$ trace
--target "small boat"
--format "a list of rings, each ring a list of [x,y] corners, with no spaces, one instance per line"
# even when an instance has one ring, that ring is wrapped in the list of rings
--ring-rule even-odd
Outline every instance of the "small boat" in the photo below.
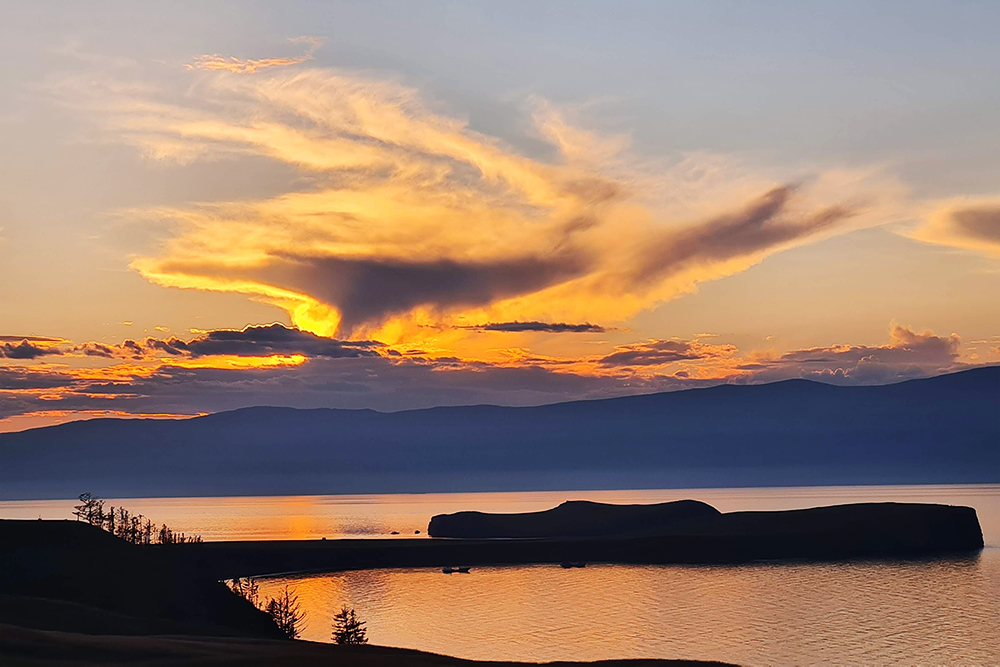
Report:
[[[455,569],[456,572],[461,573],[469,573],[470,571],[470,567],[466,566],[464,567],[459,567]]]
[[[442,568],[442,573],[446,574],[450,574],[454,572],[454,568],[447,566],[446,566]]]
[[[444,574],[461,573],[470,573],[470,566],[456,567],[446,566],[441,569]]]

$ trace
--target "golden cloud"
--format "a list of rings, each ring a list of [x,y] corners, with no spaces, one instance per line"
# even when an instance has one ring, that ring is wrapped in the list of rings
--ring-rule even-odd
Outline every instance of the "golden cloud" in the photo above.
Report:
[[[873,171],[828,170],[797,180],[718,156],[688,155],[656,163],[630,155],[627,138],[602,136],[571,123],[568,114],[536,99],[532,118],[538,134],[551,143],[557,158],[543,160],[523,155],[513,147],[427,105],[414,89],[328,68],[240,77],[224,71],[208,74],[178,100],[144,86],[116,84],[73,90],[115,140],[131,143],[155,159],[181,162],[247,155],[263,156],[308,172],[313,187],[262,200],[213,202],[127,212],[138,221],[170,221],[176,231],[158,251],[136,259],[131,266],[151,282],[173,287],[242,293],[284,309],[297,327],[316,333],[451,351],[475,334],[464,327],[484,322],[588,322],[606,327],[696,288],[697,284],[743,271],[772,253],[850,229],[897,219],[900,187]]]
[[[254,59],[240,59],[235,57],[216,54],[207,54],[196,57],[192,63],[184,66],[190,70],[226,71],[241,74],[252,74],[261,70],[274,67],[283,67],[302,63],[313,59],[314,52],[323,42],[323,38],[311,36],[296,37],[289,40],[294,43],[307,45],[307,50],[303,55],[294,57]]]
[[[940,203],[927,217],[926,222],[910,233],[911,237],[920,241],[959,248],[994,257],[1000,257],[1000,197],[962,197]]]
[[[422,351],[400,352],[379,346],[380,354],[350,354],[349,342],[320,339],[308,333],[273,325],[236,330],[216,330],[187,341],[147,339],[139,346],[149,354],[141,360],[110,359],[113,365],[99,368],[73,368],[55,364],[8,365],[0,361],[0,431],[6,418],[49,411],[55,401],[66,411],[116,410],[140,413],[184,414],[271,403],[278,394],[288,405],[361,407],[394,409],[477,402],[527,404],[687,388],[722,383],[752,383],[804,377],[839,384],[877,384],[969,368],[973,357],[963,353],[958,335],[941,335],[892,324],[886,344],[874,346],[837,345],[788,351],[756,350],[741,353],[733,344],[708,344],[696,340],[656,339],[615,346],[606,354],[558,357],[540,355],[519,347],[498,349],[491,361],[429,355]],[[182,348],[188,346],[186,354],[171,353],[166,347]]]

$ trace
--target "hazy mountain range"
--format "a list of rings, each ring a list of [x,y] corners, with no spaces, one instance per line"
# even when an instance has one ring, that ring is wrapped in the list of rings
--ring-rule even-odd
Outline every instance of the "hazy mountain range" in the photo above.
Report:
[[[710,388],[532,407],[462,406],[387,413],[365,410],[254,407],[183,420],[96,419],[0,435],[0,498],[71,497],[85,490],[104,496],[348,493],[538,489],[912,483],[1000,483],[1000,367],[987,367],[886,386],[834,386],[800,379],[763,385],[723,385]]]

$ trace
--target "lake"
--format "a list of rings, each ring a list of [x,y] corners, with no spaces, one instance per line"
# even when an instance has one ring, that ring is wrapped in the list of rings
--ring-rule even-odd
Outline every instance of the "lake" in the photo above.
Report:
[[[343,606],[353,607],[368,626],[372,643],[415,648],[470,658],[537,661],[643,657],[714,659],[749,665],[784,664],[1000,664],[1000,485],[972,486],[821,487],[749,489],[713,489],[232,498],[131,499],[119,501],[132,510],[206,539],[283,539],[404,536],[424,535],[430,515],[466,509],[513,512],[544,509],[569,499],[649,503],[694,497],[722,510],[787,509],[860,501],[936,502],[976,507],[988,547],[977,557],[916,562],[874,562],[823,564],[756,564],[741,566],[626,566],[593,564],[570,571],[551,565],[475,568],[468,574],[446,575],[430,569],[378,570],[262,579],[262,594],[274,595],[286,585],[298,595],[308,616],[303,638],[327,642],[332,615]],[[69,518],[72,501],[17,501],[0,503],[0,516],[7,518]]]

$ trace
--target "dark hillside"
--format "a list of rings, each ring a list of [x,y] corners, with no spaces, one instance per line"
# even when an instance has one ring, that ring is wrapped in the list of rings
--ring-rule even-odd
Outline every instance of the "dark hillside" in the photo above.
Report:
[[[223,584],[179,563],[170,550],[177,546],[140,547],[126,543],[99,528],[75,521],[22,521],[0,520],[0,597],[4,602],[0,622],[15,622],[43,628],[53,627],[81,632],[148,633],[178,633],[280,638],[281,634],[269,617],[228,591]]]

